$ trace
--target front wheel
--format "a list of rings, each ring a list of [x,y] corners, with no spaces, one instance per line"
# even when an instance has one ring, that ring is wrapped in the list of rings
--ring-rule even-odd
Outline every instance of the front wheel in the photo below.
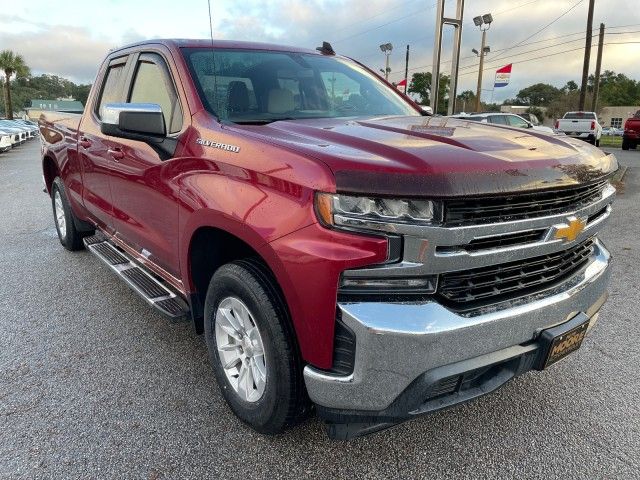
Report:
[[[628,140],[623,137],[621,149],[622,147],[622,150],[629,150],[630,146],[630,144],[629,140]]]
[[[214,275],[208,288],[205,304],[205,333],[209,356],[218,384],[226,401],[232,410],[240,419],[260,433],[274,434],[281,432],[285,427],[294,423],[304,413],[306,405],[306,395],[303,384],[301,363],[289,322],[286,306],[276,288],[273,277],[261,262],[254,260],[241,260],[221,266]]]
[[[600,139],[596,139],[598,140],[595,140],[595,146],[598,147],[600,146]]]
[[[77,229],[74,220],[74,215],[71,209],[62,180],[57,176],[52,183],[51,192],[51,197],[55,224],[59,239],[64,248],[71,251],[76,251],[83,248],[82,235]]]

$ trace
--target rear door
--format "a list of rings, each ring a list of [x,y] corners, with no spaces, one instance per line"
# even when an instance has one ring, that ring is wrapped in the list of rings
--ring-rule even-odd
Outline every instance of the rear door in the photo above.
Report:
[[[120,144],[112,157],[110,181],[113,198],[114,226],[118,237],[173,276],[179,276],[178,237],[178,189],[172,182],[179,164],[172,159],[163,159],[145,142],[118,138]],[[169,136],[178,136],[188,124],[175,83],[164,56],[157,52],[143,52],[135,54],[127,82],[127,103],[152,103],[160,105],[164,114],[166,129]]]
[[[110,61],[102,78],[99,94],[88,104],[79,129],[78,152],[82,174],[82,195],[84,206],[99,226],[109,232],[113,232],[113,208],[109,177],[111,173],[113,160],[110,153],[113,149],[118,148],[118,139],[104,136],[100,131],[100,119],[103,106],[108,103],[123,102],[125,97],[124,87],[126,76],[129,66],[129,56],[125,55],[114,58]]]

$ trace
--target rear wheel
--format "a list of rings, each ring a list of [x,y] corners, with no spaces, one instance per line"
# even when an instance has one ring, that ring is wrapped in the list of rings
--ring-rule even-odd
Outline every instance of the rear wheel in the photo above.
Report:
[[[622,144],[622,150],[629,150],[630,146],[630,144],[629,140],[623,137]]]
[[[276,288],[272,276],[263,264],[255,260],[241,260],[224,265],[217,270],[210,282],[205,303],[205,334],[211,363],[219,386],[226,401],[234,413],[243,421],[259,432],[270,434],[278,433],[296,421],[305,412],[307,403],[302,378],[302,367],[284,303]]]
[[[74,215],[69,204],[64,185],[60,178],[56,177],[52,183],[51,194],[52,204],[56,228],[60,242],[67,250],[76,251],[83,248],[82,235],[77,229],[75,223]]]

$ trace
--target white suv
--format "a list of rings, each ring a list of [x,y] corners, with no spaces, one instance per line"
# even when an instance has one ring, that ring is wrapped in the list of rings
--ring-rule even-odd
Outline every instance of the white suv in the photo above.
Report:
[[[531,129],[542,132],[554,134],[554,130],[552,128],[540,125],[534,125],[530,122],[516,114],[497,112],[489,112],[485,113],[478,113],[453,115],[452,117],[456,118],[493,124],[504,125],[520,128]]]

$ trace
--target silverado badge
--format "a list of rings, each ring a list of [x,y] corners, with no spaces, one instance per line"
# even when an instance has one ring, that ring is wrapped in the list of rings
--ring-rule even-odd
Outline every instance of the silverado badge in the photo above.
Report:
[[[235,153],[239,153],[240,147],[233,145],[222,143],[212,140],[206,140],[201,138],[197,138],[196,141],[197,144],[205,146],[219,149]]]

